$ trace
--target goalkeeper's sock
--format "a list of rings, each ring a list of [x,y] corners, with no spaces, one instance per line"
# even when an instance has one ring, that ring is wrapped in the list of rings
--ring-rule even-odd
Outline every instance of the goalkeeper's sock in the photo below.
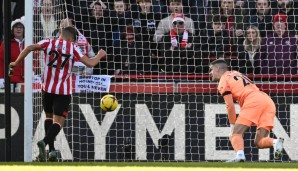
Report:
[[[49,143],[54,142],[55,137],[57,136],[60,131],[61,127],[60,124],[56,123],[53,123],[53,124],[49,129],[47,134],[44,139],[43,139],[46,144],[51,144]]]
[[[240,149],[241,150],[243,151],[244,149],[244,142],[242,134],[232,134],[231,139],[231,143],[233,147],[233,148],[237,153]]]
[[[265,137],[266,138],[262,138],[258,143],[258,146],[260,149],[273,147],[273,143],[274,139],[273,138]]]

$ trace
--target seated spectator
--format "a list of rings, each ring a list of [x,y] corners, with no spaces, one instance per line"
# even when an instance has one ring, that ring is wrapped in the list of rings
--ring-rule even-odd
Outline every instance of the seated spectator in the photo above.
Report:
[[[75,41],[76,45],[80,48],[84,55],[85,54],[90,58],[94,57],[95,55],[95,54],[92,47],[88,42],[88,41],[84,35],[77,29],[77,38]],[[80,62],[75,59],[75,61],[74,65],[72,69],[72,72],[77,75],[82,75],[86,76],[94,74],[93,73],[93,69],[91,68],[87,68],[84,64]],[[71,26],[71,27],[75,27],[74,22],[72,19],[67,18],[60,21],[60,27],[59,31],[56,36],[58,38],[60,35],[61,31],[63,28]]]
[[[272,22],[272,16],[277,13],[271,8],[271,5],[270,0],[257,0],[256,6],[256,10],[255,14],[249,15],[248,14],[245,18],[247,26],[252,25],[253,25],[257,26],[260,32],[261,38],[266,37],[271,34],[272,34],[272,27],[273,29]]]
[[[34,19],[33,26],[34,28],[35,40],[33,41],[37,42],[43,39],[48,38],[52,38],[53,32],[58,28],[57,21],[54,15],[54,5],[52,0],[42,0],[41,3],[41,11],[39,15],[35,15],[33,21]]]
[[[260,32],[256,26],[252,25],[246,28],[245,35],[245,39],[243,43],[243,45],[239,45],[238,50],[239,54],[237,59],[233,60],[232,61],[233,65],[231,66],[239,66],[232,69],[236,70],[240,71],[239,72],[248,74],[253,73],[258,73],[258,71],[256,71],[254,72],[255,61],[256,55],[259,51],[260,49],[260,45],[261,41]]]
[[[200,66],[202,67],[201,72],[206,73],[210,72],[209,71],[209,63],[213,60],[219,58],[224,58],[225,56],[225,48],[228,44],[229,43],[228,34],[227,30],[225,30],[225,26],[227,21],[227,18],[223,16],[218,15],[214,15],[212,21],[212,23],[207,25],[207,29],[201,31],[199,35],[200,37],[200,47],[198,47],[197,51],[201,52],[201,54],[202,62]]]
[[[287,17],[287,29],[292,33],[296,35],[296,38],[298,38],[298,4],[297,0],[295,3],[293,0],[278,0],[278,12],[281,13],[285,14]]]
[[[196,63],[195,58],[196,57],[194,49],[197,44],[195,37],[185,28],[185,22],[184,15],[180,14],[177,14],[172,21],[172,28],[170,33],[166,34],[162,37],[162,41],[160,42],[158,50],[159,50],[159,71],[161,72],[181,74],[182,73],[186,74],[187,73],[191,73],[195,72]]]
[[[11,61],[15,61],[20,53],[24,48],[24,24],[23,20],[19,19],[15,19],[11,24],[11,39],[10,43],[11,49],[11,55],[10,59]],[[24,62],[21,62],[21,64],[13,69],[13,73],[10,77],[11,84],[12,83],[23,83],[24,81]],[[4,52],[4,42],[2,42],[0,48],[0,88],[4,88]]]
[[[264,38],[261,44],[260,52],[257,59],[258,65],[262,74],[297,74],[298,69],[297,66],[297,50],[298,52],[297,40],[294,34],[291,34],[287,29],[287,16],[284,14],[276,14],[273,21],[274,31],[273,35],[268,36],[268,38]]]
[[[127,26],[123,32],[121,38],[121,46],[119,47],[115,47],[114,50],[114,56],[113,60],[114,64],[115,75],[120,74],[142,74],[151,71],[150,66],[150,55],[149,42],[143,42],[143,44],[140,40],[140,36],[141,35],[135,34],[135,29],[131,26]]]
[[[160,42],[163,36],[171,31],[172,28],[173,30],[173,26],[172,22],[176,14],[182,14],[183,5],[182,4],[182,0],[170,0],[170,4],[169,7],[171,11],[171,15],[161,20],[158,26],[153,39],[156,42]],[[190,33],[195,35],[194,24],[193,20],[187,17],[184,17],[185,23],[185,29]]]

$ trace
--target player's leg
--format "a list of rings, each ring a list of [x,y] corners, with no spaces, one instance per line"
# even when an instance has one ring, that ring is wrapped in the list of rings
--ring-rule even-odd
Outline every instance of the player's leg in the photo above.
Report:
[[[53,104],[54,98],[52,94],[42,91],[42,103],[46,116],[46,118],[44,122],[45,136],[46,136],[49,129],[52,125],[53,121]],[[46,154],[45,149],[46,145],[43,140],[39,140],[37,144],[39,148],[39,153],[38,160],[41,161],[45,161],[46,159]],[[51,143],[50,147],[52,145]]]
[[[65,117],[56,115],[54,113],[53,123],[54,124],[50,127],[47,135],[43,140],[45,143],[46,144],[54,143],[54,141],[56,137],[62,128],[64,124],[65,120]],[[57,161],[57,152],[54,150],[49,152],[49,156],[48,160],[51,161]]]
[[[64,124],[66,116],[68,115],[69,105],[71,101],[71,96],[69,95],[54,95],[56,96],[53,105],[54,115],[53,119],[53,123],[51,127],[50,127],[46,136],[43,140],[45,143],[46,144],[50,144],[48,143],[54,142],[54,140],[62,128]],[[51,151],[49,154],[49,160],[52,161],[56,161],[57,159],[57,155],[56,151]]]
[[[265,148],[269,148],[273,147],[274,149],[274,158],[277,159],[281,157],[283,153],[283,145],[284,139],[282,138],[275,139],[268,137],[268,136],[274,125],[274,121],[275,113],[276,111],[275,106],[272,100],[268,98],[268,105],[260,117],[257,129],[257,131],[255,139],[255,144],[258,148],[262,149]]]
[[[231,142],[233,148],[236,153],[236,157],[232,159],[227,161],[228,162],[243,162],[246,160],[244,152],[244,144],[243,135],[246,131],[253,123],[250,121],[240,116],[239,115],[236,121],[235,126],[233,130],[232,134],[230,138]]]
[[[259,128],[256,133],[255,140],[254,139],[254,144],[255,144],[257,148],[261,149],[273,147],[273,138],[269,138],[268,136],[269,134],[269,130],[268,130],[264,128]]]
[[[44,122],[45,135],[47,135],[49,128],[52,126],[53,122],[53,113],[49,113],[45,112],[46,114],[46,118]],[[54,151],[55,151],[54,142],[55,141],[49,143],[49,152]]]

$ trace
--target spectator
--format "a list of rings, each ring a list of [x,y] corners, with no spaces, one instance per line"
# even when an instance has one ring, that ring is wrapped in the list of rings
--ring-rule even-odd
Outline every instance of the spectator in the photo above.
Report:
[[[186,74],[187,73],[191,73],[195,72],[196,61],[195,58],[196,57],[194,49],[197,44],[197,41],[193,35],[186,29],[185,24],[186,23],[185,18],[183,14],[176,14],[172,21],[172,28],[169,33],[164,35],[159,45],[160,62],[159,71],[164,71],[167,73],[177,73],[181,74],[182,73]]]
[[[119,47],[115,47],[114,52],[114,60],[113,60],[115,68],[114,67],[115,73],[113,74],[142,74],[145,72],[149,72],[151,71],[150,66],[150,56],[149,42],[140,42],[141,38],[139,34],[135,34],[135,29],[131,26],[127,26],[123,32],[121,38],[121,46]]]
[[[226,51],[230,53],[229,55],[228,53],[229,58],[232,58],[238,55],[235,55],[237,47],[238,41],[244,42],[243,41],[244,32],[243,17],[246,13],[246,11],[242,6],[244,5],[243,1],[238,1],[234,4],[234,0],[220,0],[220,8],[218,9],[212,9],[211,12],[212,15],[210,15],[211,17],[216,14],[221,15],[227,17],[227,23],[225,28],[228,30],[229,40],[230,47],[226,48]],[[209,16],[208,21],[212,21]],[[238,4],[237,5],[238,2],[242,2]]]
[[[138,22],[141,24],[141,29],[140,33],[142,34],[142,41],[151,42],[153,42],[153,37],[155,33],[155,29],[161,18],[160,14],[152,12],[152,0],[137,0],[138,5],[138,9],[137,14],[136,12]]]
[[[161,18],[161,17],[160,13],[156,13],[152,11],[152,0],[137,0],[138,7],[137,12],[132,16],[136,17],[136,19],[141,25],[141,27],[137,27],[138,33],[141,33],[141,39],[144,43],[149,44],[149,46],[151,50],[152,55],[156,55],[157,54],[156,49],[156,44],[153,40],[154,35],[155,33],[155,29],[159,22]]]
[[[258,71],[256,71],[254,72],[254,68],[255,64],[256,54],[259,52],[260,48],[261,41],[260,32],[256,26],[252,25],[246,28],[245,35],[245,39],[242,45],[239,46],[238,51],[239,52],[238,59],[232,61],[234,67],[235,66],[239,66],[234,68],[235,69],[242,73],[247,73],[245,74],[253,73],[258,73]],[[235,68],[240,68],[238,69]]]
[[[182,14],[183,5],[181,0],[170,0],[170,4],[169,7],[171,11],[171,15],[161,20],[155,33],[154,38],[153,40],[156,42],[160,42],[163,36],[171,31],[172,28],[173,30],[173,26],[172,22],[175,14]],[[195,33],[193,20],[187,17],[184,18],[185,22],[184,25],[186,30],[190,33],[193,34]]]
[[[297,74],[297,50],[298,52],[297,40],[294,35],[287,31],[287,16],[284,14],[276,14],[273,19],[274,33],[263,40],[261,44],[261,47],[257,62],[262,74]]]
[[[295,34],[298,39],[298,3],[293,1],[294,0],[278,0],[278,7],[279,13],[282,13],[286,15],[287,17],[287,24],[288,22],[287,28],[291,33]]]
[[[88,42],[88,41],[84,35],[77,29],[77,38],[75,41],[76,45],[81,48],[82,53],[86,55],[87,57],[91,58],[95,56],[95,54],[92,47]],[[72,72],[77,75],[82,75],[86,76],[94,74],[93,73],[93,69],[91,68],[87,68],[84,64],[80,62],[75,59],[74,66],[73,64]],[[70,26],[71,27],[75,27],[75,22],[71,19],[66,18],[66,19],[61,20],[59,30],[55,37],[58,38],[59,38],[60,34],[62,31],[62,29]]]
[[[257,0],[256,6],[256,10],[255,14],[251,15],[247,15],[245,18],[247,25],[251,25],[250,24],[257,26],[260,31],[260,34],[262,38],[265,37],[273,33],[272,29],[273,25],[272,24],[272,16],[277,13],[271,8],[270,0]]]
[[[154,13],[158,14],[163,18],[168,16],[169,15],[168,12],[167,1],[169,0],[152,0],[150,1],[152,5],[151,10]],[[131,6],[131,11],[138,11],[138,5],[137,5],[139,0],[126,0],[126,2],[128,2]],[[148,0],[141,0],[145,2]]]
[[[35,15],[34,18],[33,27],[35,28],[34,33],[36,37],[36,42],[43,39],[48,38],[52,38],[54,30],[58,28],[57,21],[54,15],[55,11],[53,6],[55,1],[49,0],[42,0],[41,3],[41,11],[39,15]]]
[[[85,36],[89,39],[93,48],[95,52],[101,50],[99,49],[103,49],[109,52],[108,56],[111,56],[113,47],[112,46],[112,25],[106,5],[100,1],[93,1],[90,6],[90,14],[84,21],[84,32]],[[105,60],[101,60],[93,69],[93,74],[97,75],[101,74],[105,74],[105,72],[108,66],[107,65],[107,61]],[[109,59],[110,57],[106,58]]]
[[[120,39],[121,31],[125,30],[125,27],[128,25],[132,25],[136,27],[140,27],[140,23],[133,23],[131,15],[131,11],[127,10],[129,9],[128,5],[124,3],[124,0],[114,0],[114,9],[110,11],[109,16],[111,18],[112,28],[112,33],[113,31],[112,38],[113,42],[112,43],[113,46],[119,46],[120,44]]]
[[[104,17],[108,15],[108,14],[106,10],[106,6],[102,6],[102,5],[103,4],[98,1],[94,1],[90,6],[90,16],[86,17],[84,21],[87,21],[83,23],[84,27],[84,34],[90,41],[95,51],[99,51],[102,47],[105,51],[107,46],[111,46],[111,40],[112,35],[111,28],[111,22],[109,17]],[[107,38],[110,38],[110,40],[107,40]]]
[[[11,39],[10,43],[11,47],[11,55],[10,59],[11,61],[15,61],[22,50],[23,50],[24,46],[24,25],[23,20],[19,19],[15,19],[11,24]],[[23,83],[24,81],[24,64],[22,61],[21,64],[13,69],[13,73],[10,78],[11,83]],[[0,48],[0,88],[4,88],[4,44],[2,41]]]
[[[201,54],[202,59],[202,63],[201,65],[203,74],[204,73],[208,73],[209,71],[209,63],[213,60],[219,58],[224,58],[225,56],[225,48],[228,44],[229,43],[228,34],[227,30],[225,30],[225,26],[227,21],[227,18],[223,16],[218,15],[214,15],[212,21],[212,23],[207,25],[207,29],[201,31],[199,35],[200,37],[200,47],[198,47],[197,51],[199,51],[203,54]]]

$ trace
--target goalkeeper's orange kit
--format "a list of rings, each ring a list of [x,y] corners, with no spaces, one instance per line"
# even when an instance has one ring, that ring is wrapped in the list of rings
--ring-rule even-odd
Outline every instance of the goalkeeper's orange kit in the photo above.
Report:
[[[271,98],[265,93],[259,90],[256,85],[252,83],[252,81],[245,76],[240,73],[236,71],[226,71],[222,76],[219,82],[218,89],[220,94],[224,97],[227,108],[230,124],[241,124],[249,126],[256,125],[258,129],[262,127],[268,130],[272,129],[274,125],[274,119],[276,111],[275,105]],[[233,100],[238,102],[241,109],[238,117],[236,120],[236,114],[234,105]]]

